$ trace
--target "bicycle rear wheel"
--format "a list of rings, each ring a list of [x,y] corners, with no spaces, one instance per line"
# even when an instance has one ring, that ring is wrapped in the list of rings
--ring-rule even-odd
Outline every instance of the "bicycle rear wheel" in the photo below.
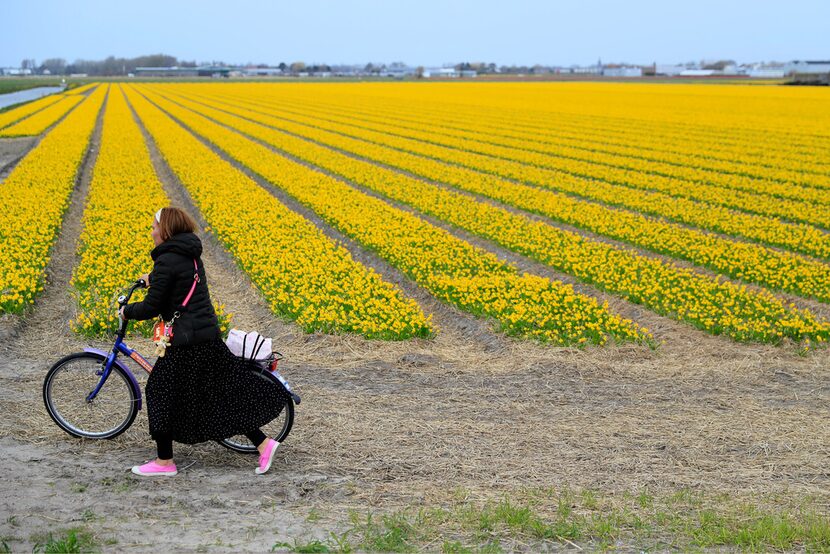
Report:
[[[290,432],[293,425],[294,415],[294,402],[289,398],[279,416],[263,427],[261,429],[266,436],[270,437],[279,442],[283,442]],[[243,435],[237,435],[217,442],[232,450],[243,453],[257,453],[257,448]],[[280,387],[283,387],[279,380],[269,372],[265,370],[255,369],[254,371],[263,379]]]
[[[138,399],[129,378],[119,366],[113,365],[110,374],[93,400],[87,402],[87,397],[96,387],[100,381],[106,358],[98,354],[86,352],[69,355],[55,363],[45,377],[43,387],[43,397],[45,406],[50,416],[61,429],[75,437],[95,439],[111,439],[122,433],[133,423],[138,411]]]

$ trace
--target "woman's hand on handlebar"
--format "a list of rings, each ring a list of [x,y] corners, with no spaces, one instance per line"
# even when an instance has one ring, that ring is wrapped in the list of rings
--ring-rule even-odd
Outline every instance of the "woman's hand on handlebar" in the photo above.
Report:
[[[149,287],[150,285],[150,281],[149,274],[144,274],[138,279],[144,281],[145,285],[145,287]]]
[[[124,314],[124,306],[121,306],[118,311],[118,315],[121,320],[125,320],[126,322],[126,318]]]

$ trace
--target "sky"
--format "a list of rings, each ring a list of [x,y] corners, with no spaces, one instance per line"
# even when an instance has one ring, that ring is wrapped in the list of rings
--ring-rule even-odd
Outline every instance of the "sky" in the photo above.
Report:
[[[23,58],[41,62],[47,58],[102,60],[110,55],[127,58],[156,53],[170,54],[181,60],[267,63],[292,62],[343,64],[406,62],[410,65],[438,66],[466,61],[514,65],[561,65],[626,62],[639,64],[728,59],[743,62],[806,59],[830,59],[830,1],[826,0],[674,0],[583,1],[505,0],[221,0],[0,0],[0,66],[19,67]]]

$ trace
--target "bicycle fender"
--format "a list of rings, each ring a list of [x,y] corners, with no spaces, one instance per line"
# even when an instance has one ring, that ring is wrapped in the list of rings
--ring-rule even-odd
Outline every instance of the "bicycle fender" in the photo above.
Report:
[[[141,389],[139,384],[131,370],[124,364],[116,358],[113,363],[122,369],[128,378],[135,393],[138,409],[141,410],[142,406],[142,398]],[[92,353],[100,355],[106,359],[110,355],[102,350],[91,348],[84,348],[84,352]]]

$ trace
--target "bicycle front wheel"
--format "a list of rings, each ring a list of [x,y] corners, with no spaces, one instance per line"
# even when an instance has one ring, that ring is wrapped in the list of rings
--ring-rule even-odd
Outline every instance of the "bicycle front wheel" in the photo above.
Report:
[[[110,373],[95,397],[87,401],[88,396],[95,390],[101,380],[106,358],[98,354],[85,352],[70,355],[60,360],[48,371],[43,384],[43,398],[46,409],[50,416],[60,428],[75,437],[95,439],[111,439],[121,434],[133,423],[138,411],[138,398],[129,378],[119,366],[113,365]]]
[[[293,425],[294,415],[294,404],[290,396],[278,417],[266,425],[262,427],[262,431],[269,437],[279,442],[283,442],[287,437]],[[243,434],[217,441],[224,446],[232,450],[243,453],[257,453],[257,448]],[[277,378],[267,371],[257,369],[256,372],[261,378],[279,387],[284,387]]]

